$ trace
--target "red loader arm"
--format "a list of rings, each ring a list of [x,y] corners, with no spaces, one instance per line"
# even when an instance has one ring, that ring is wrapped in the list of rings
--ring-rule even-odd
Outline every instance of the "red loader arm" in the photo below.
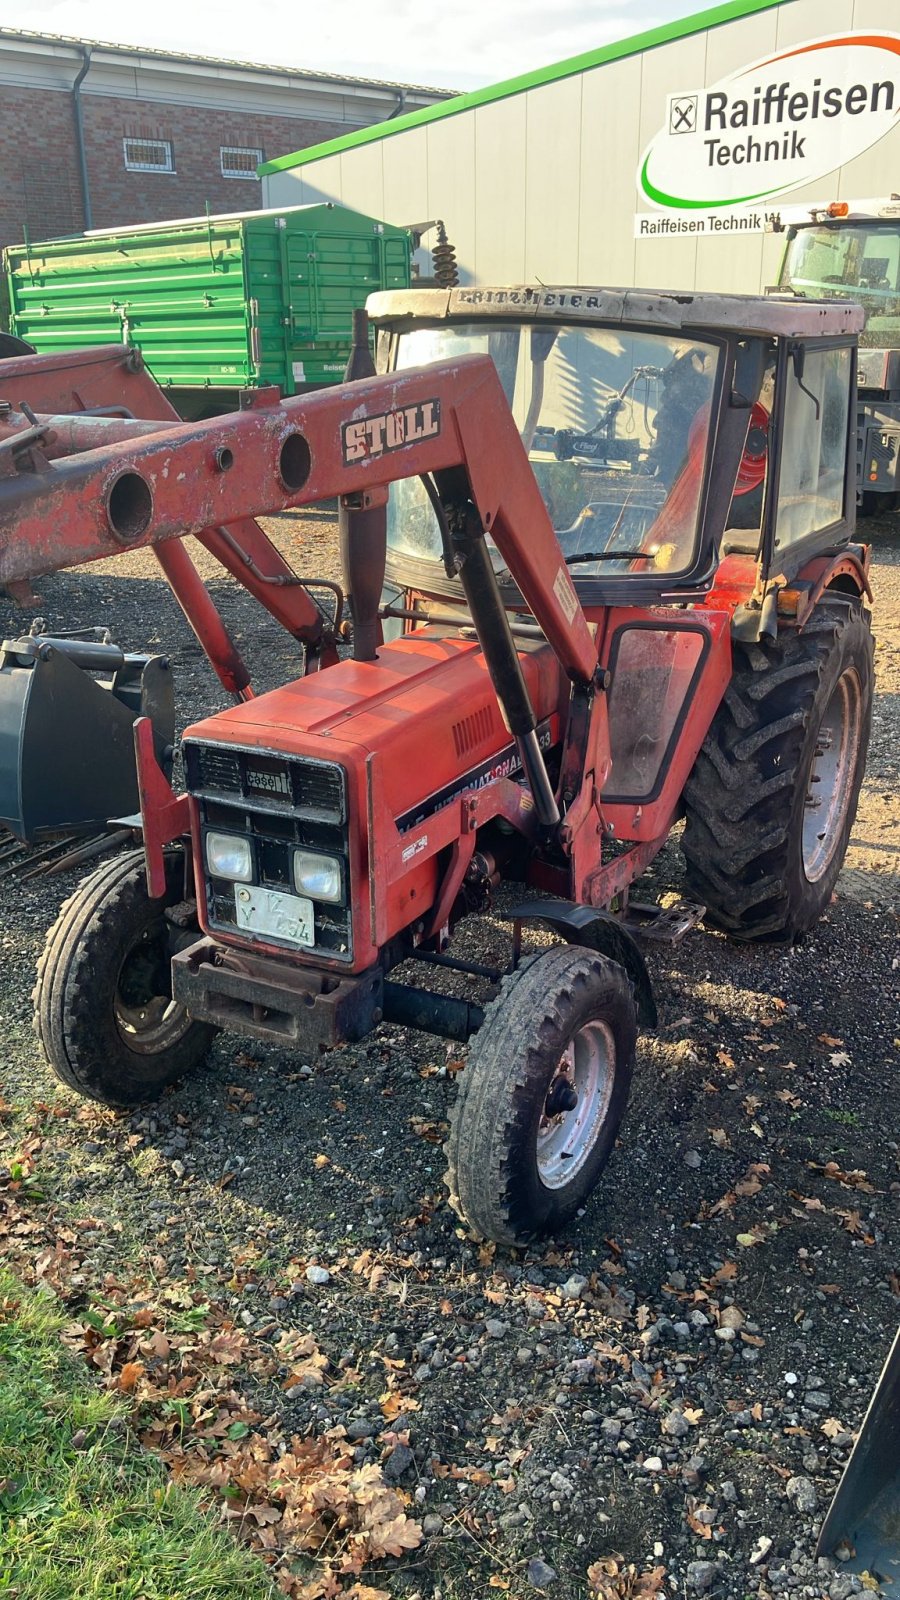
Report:
[[[16,480],[23,470],[39,474],[46,462],[104,448],[116,442],[140,440],[182,426],[182,421],[135,351],[115,346],[58,355],[20,355],[0,361],[0,396],[19,410],[0,414],[0,477]],[[200,541],[314,657],[324,646],[327,659],[335,659],[333,646],[325,639],[324,617],[306,589],[250,515],[229,529],[214,527],[196,531]],[[243,697],[250,693],[248,672],[184,545],[172,543],[165,550],[157,544],[155,553],[174,594],[227,692]],[[14,561],[2,559],[12,541],[0,535],[0,583],[25,602],[30,579],[78,562],[81,558],[68,539],[74,507],[61,503],[51,543],[33,526]],[[37,438],[32,420],[20,412],[23,405],[38,416]],[[21,436],[31,434],[32,446]],[[277,391],[266,391],[270,402]]]
[[[0,480],[0,583],[6,584],[149,545],[173,549],[172,541],[192,532],[208,542],[223,525],[243,540],[247,518],[339,496],[380,495],[393,480],[426,473],[448,474],[460,468],[482,531],[489,532],[568,675],[577,683],[590,683],[596,666],[596,648],[492,361],[487,356],[468,356],[449,362],[366,380],[199,423],[181,423],[45,463],[43,471],[13,471]]]

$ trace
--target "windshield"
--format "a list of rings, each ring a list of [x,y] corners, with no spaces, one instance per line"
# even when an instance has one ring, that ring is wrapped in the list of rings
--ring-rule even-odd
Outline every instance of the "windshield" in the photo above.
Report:
[[[573,578],[663,572],[676,575],[691,568],[695,552],[711,410],[719,353],[717,346],[648,332],[633,333],[594,328],[473,324],[419,328],[398,337],[397,368],[415,367],[469,353],[489,353],[493,359]],[[421,481],[408,478],[391,486],[388,541],[394,556],[439,562],[442,554],[438,527]],[[505,564],[492,546],[495,568],[502,573]]]
[[[900,349],[900,224],[895,222],[882,224],[823,225],[798,230],[788,245],[779,284],[805,297],[820,298],[849,298],[863,305],[868,324],[859,341],[862,346]]]

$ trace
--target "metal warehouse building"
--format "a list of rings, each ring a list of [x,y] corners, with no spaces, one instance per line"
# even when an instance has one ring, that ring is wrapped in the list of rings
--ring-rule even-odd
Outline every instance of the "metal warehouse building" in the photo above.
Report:
[[[775,214],[784,220],[836,200],[881,197],[900,187],[900,0],[733,0],[725,5],[492,87],[464,95],[270,162],[263,167],[265,205],[278,207],[330,199],[398,224],[442,217],[457,251],[462,282],[614,283],[756,292],[776,275],[781,243],[766,227]]]

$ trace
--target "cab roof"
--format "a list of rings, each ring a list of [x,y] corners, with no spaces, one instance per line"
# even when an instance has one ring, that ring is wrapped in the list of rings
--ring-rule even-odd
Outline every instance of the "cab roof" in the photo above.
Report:
[[[784,338],[807,338],[857,334],[865,327],[865,313],[860,306],[849,300],[813,300],[786,295],[759,296],[617,288],[516,285],[378,292],[367,298],[368,315],[376,322],[400,327],[405,322],[455,320],[469,322],[477,317],[535,321],[638,326],[675,333],[702,330]]]

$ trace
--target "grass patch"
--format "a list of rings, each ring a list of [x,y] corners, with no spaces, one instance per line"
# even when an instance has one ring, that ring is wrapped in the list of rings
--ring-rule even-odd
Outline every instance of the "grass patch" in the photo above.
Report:
[[[824,1114],[828,1119],[843,1126],[856,1127],[860,1126],[860,1117],[854,1112],[842,1109],[824,1107]]]
[[[202,1509],[195,1495],[169,1482],[159,1465],[129,1437],[122,1404],[97,1390],[60,1342],[61,1320],[54,1301],[46,1294],[25,1289],[10,1273],[0,1269],[0,1592],[10,1600],[270,1600],[277,1592],[264,1565],[243,1548]]]

